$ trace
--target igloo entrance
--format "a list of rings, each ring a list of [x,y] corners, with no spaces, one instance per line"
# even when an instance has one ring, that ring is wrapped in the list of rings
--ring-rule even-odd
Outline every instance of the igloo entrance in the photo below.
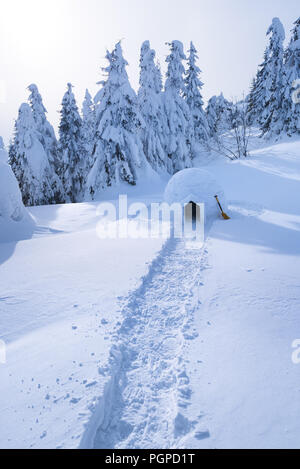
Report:
[[[184,220],[186,224],[191,224],[193,228],[195,227],[196,223],[200,223],[201,219],[201,210],[199,205],[192,201],[189,202],[189,203],[185,205],[184,210]]]

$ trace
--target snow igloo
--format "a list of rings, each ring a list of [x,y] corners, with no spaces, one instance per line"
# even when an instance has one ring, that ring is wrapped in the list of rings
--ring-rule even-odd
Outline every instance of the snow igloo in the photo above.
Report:
[[[205,205],[205,220],[221,218],[221,212],[215,197],[217,195],[224,211],[228,209],[224,191],[219,184],[208,171],[196,168],[181,170],[173,176],[167,185],[164,196],[165,201],[170,205],[177,203],[181,204],[185,211],[185,218],[186,218],[192,215],[193,219],[200,219],[200,203]]]

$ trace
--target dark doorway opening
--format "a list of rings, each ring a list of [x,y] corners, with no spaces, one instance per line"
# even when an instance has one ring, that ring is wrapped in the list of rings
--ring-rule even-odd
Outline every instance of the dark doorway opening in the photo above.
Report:
[[[200,222],[200,206],[195,203],[196,202],[190,201],[185,207],[185,222],[192,223],[192,226],[194,230],[196,226],[197,221],[198,222]]]

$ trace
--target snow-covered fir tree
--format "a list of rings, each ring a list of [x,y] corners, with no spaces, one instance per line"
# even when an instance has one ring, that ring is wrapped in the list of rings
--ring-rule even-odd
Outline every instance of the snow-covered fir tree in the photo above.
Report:
[[[74,203],[82,200],[83,187],[85,178],[86,158],[86,154],[83,146],[82,135],[82,120],[79,113],[74,94],[72,91],[72,86],[70,83],[67,85],[68,89],[62,100],[61,117],[59,128],[59,135],[60,173],[59,173],[63,186],[67,201]]]
[[[167,125],[167,121],[164,112],[162,97],[162,81],[160,69],[155,63],[155,51],[151,50],[149,41],[145,41],[142,45],[141,49],[140,64],[140,86],[138,94],[138,104],[146,126],[142,129],[142,139],[144,152],[150,164],[156,171],[165,170],[172,172],[172,167],[168,158],[166,158],[165,148],[165,137]]]
[[[275,130],[275,121],[278,121],[278,112],[280,112],[282,105],[282,91],[284,84],[284,61],[283,63],[284,51],[283,44],[285,37],[285,32],[282,24],[278,18],[274,18],[267,32],[267,36],[269,36],[269,43],[264,53],[264,59],[258,70],[255,80],[253,81],[248,101],[248,121],[252,124],[257,124],[260,128],[263,134],[269,134],[275,131],[276,133],[280,132],[280,129]]]
[[[270,73],[268,57],[268,47],[264,54],[264,58],[263,62],[259,66],[256,76],[252,83],[249,98],[249,102],[247,111],[249,123],[254,124],[260,125],[259,122],[265,109],[266,103],[269,97],[268,87],[268,83],[270,83]]]
[[[40,140],[40,135],[37,129],[31,108],[27,103],[21,105],[15,125],[15,132],[14,139],[9,150],[9,160],[20,187],[24,204],[28,206],[52,204],[56,203],[56,195],[54,189],[56,181],[56,176],[52,168],[49,163],[48,157]]]
[[[27,216],[30,221],[28,213],[25,210],[22,200],[22,195],[16,178],[11,167],[8,163],[8,155],[3,143],[2,137],[0,137],[0,237],[3,233],[3,229],[8,221],[19,222]]]
[[[52,126],[48,121],[46,115],[47,111],[43,103],[42,98],[39,92],[37,85],[32,84],[27,88],[30,92],[29,101],[38,132],[40,133],[40,140],[47,154],[50,163],[56,162],[57,158],[57,141],[54,130]]]
[[[156,62],[155,77],[155,89],[157,90],[157,94],[158,93],[163,91],[163,78],[161,70],[160,62],[158,61]]]
[[[283,44],[285,39],[285,33],[284,28],[279,18],[274,18],[271,25],[267,31],[267,35],[270,36],[270,40],[267,57],[268,61],[268,68],[269,74],[266,78],[266,93],[265,106],[261,115],[258,120],[263,134],[269,137],[280,134],[282,131],[282,94],[285,81],[284,60],[284,48]]]
[[[292,36],[285,54],[285,81],[282,94],[282,110],[280,115],[283,132],[290,136],[294,134],[300,134],[300,104],[293,99],[293,95],[295,91],[295,87],[299,89],[300,71],[300,16],[294,24],[294,28],[292,31]]]
[[[216,96],[212,96],[209,100],[207,104],[206,111],[206,117],[210,132],[210,136],[213,136],[217,131],[217,111],[216,102],[217,98]]]
[[[197,154],[197,149],[200,144],[208,140],[209,136],[209,130],[206,115],[203,109],[203,100],[201,92],[203,85],[200,79],[201,70],[196,63],[198,58],[197,51],[193,43],[191,41],[188,59],[188,67],[186,72],[184,96],[189,107],[192,120],[193,144],[193,154]]]
[[[213,96],[209,101],[206,109],[206,113],[207,121],[210,132],[211,137],[219,135],[231,129],[231,125],[230,120],[231,110],[232,104],[224,98],[223,92],[218,96]]]
[[[141,131],[145,124],[139,111],[136,94],[130,85],[126,70],[127,62],[123,56],[121,44],[117,43],[113,51],[106,54],[109,65],[102,71],[107,75],[105,81],[99,82],[103,86],[95,97],[96,107],[96,120],[97,124],[95,158],[95,163],[90,173],[87,184],[87,196],[93,198],[104,189],[123,182],[132,185],[136,185],[139,168],[145,168],[147,160],[144,154],[142,142],[140,137]]]
[[[191,119],[189,108],[183,97],[185,89],[184,77],[185,70],[182,62],[186,59],[183,49],[183,44],[179,41],[175,40],[168,44],[171,50],[169,55],[166,60],[168,66],[166,83],[165,84],[165,91],[163,95],[165,112],[168,123],[168,130],[166,146],[166,152],[171,161],[173,173],[177,172],[192,165],[191,160],[191,148],[192,130],[190,125]]]
[[[95,136],[96,128],[96,120],[95,105],[90,94],[88,90],[86,90],[85,97],[83,102],[82,111],[82,132],[81,130],[82,138],[82,142],[86,155],[86,165],[85,172],[86,178],[89,173],[95,162],[94,157]]]
[[[30,92],[29,101],[38,133],[39,139],[47,155],[50,165],[53,170],[54,174],[53,190],[55,195],[55,199],[56,203],[64,203],[64,198],[62,184],[57,174],[59,171],[58,145],[54,130],[52,126],[47,119],[46,115],[47,111],[43,103],[42,98],[36,85],[32,84],[27,88]]]
[[[257,84],[256,86],[257,80],[257,75],[252,81],[249,94],[247,97],[247,120],[248,124],[253,126],[257,124],[257,120],[258,116],[256,105],[256,96]]]

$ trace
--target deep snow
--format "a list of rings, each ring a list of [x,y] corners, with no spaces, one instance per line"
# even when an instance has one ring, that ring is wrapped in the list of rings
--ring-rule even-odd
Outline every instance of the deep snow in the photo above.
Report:
[[[193,391],[188,417],[192,419],[201,410],[203,414],[202,422],[210,433],[210,438],[198,443],[190,433],[183,442],[187,447],[222,448],[299,448],[300,423],[299,418],[300,367],[292,362],[292,343],[300,334],[300,161],[300,142],[283,143],[253,152],[250,159],[230,164],[217,164],[210,167],[217,178],[221,178],[228,198],[232,217],[230,222],[216,222],[210,231],[206,246],[206,267],[200,297],[201,305],[195,315],[195,326],[200,336],[193,341],[188,349],[189,364],[187,368]]]
[[[19,188],[17,180],[8,162],[8,155],[3,146],[2,138],[0,136],[0,243],[3,242],[21,239],[25,237],[31,237],[34,227],[34,222],[23,205],[21,192]]]
[[[292,342],[300,336],[299,308],[300,304],[300,141],[290,141],[254,150],[249,159],[234,162],[218,159],[206,167],[223,187],[228,200],[231,221],[216,220],[207,230],[206,245],[199,251],[186,249],[182,241],[144,240],[99,240],[96,233],[97,213],[95,203],[29,209],[37,224],[20,242],[0,243],[0,324],[1,338],[7,342],[7,364],[0,366],[0,447],[50,448],[153,447],[164,448],[299,447],[300,424],[298,399],[300,388],[300,368],[292,362]],[[143,200],[143,188],[147,201],[162,200],[165,182],[149,191],[149,185],[140,185],[129,194],[136,200]]]

